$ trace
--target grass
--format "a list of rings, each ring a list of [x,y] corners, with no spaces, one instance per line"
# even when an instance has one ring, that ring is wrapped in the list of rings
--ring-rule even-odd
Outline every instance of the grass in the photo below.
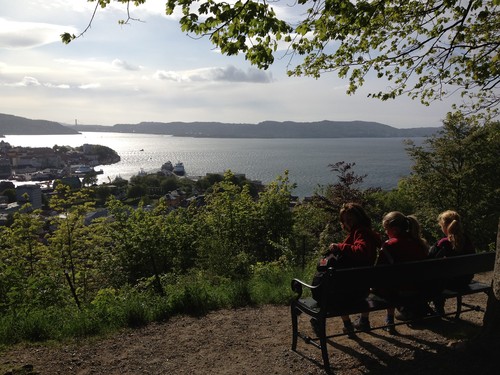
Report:
[[[95,336],[126,327],[133,328],[141,327],[153,321],[165,321],[176,314],[186,314],[201,316],[213,310],[224,308],[234,308],[251,305],[278,304],[287,304],[291,297],[290,280],[294,277],[300,277],[296,271],[279,268],[279,264],[256,265],[249,280],[232,280],[221,278],[210,278],[200,273],[181,276],[174,282],[166,284],[164,296],[155,295],[151,291],[128,287],[118,290],[109,288],[101,290],[90,304],[86,305],[80,312],[75,306],[52,307],[48,309],[31,307],[18,311],[10,311],[0,316],[0,346],[8,346],[22,342],[39,342],[71,338]]]

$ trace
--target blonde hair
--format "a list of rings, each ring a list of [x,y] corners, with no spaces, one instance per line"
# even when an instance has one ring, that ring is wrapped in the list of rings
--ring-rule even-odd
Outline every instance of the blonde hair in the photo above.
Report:
[[[464,232],[460,216],[456,211],[448,210],[439,214],[438,219],[438,223],[443,227],[441,228],[446,229],[448,239],[449,239],[452,245],[454,250],[458,252],[462,251],[464,244]]]
[[[421,228],[419,223],[416,217],[412,215],[406,216],[402,213],[397,211],[392,211],[385,215],[382,222],[384,228],[388,228],[397,229],[401,233],[408,233],[410,237],[418,242],[421,247],[427,249],[428,247],[427,241],[422,237]]]

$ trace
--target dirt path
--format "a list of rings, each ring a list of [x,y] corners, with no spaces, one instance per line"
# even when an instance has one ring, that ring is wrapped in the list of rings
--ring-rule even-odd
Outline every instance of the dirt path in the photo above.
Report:
[[[200,318],[181,316],[161,324],[152,324],[144,328],[132,330],[128,329],[105,338],[98,338],[62,344],[17,347],[0,354],[0,374],[6,374],[8,369],[17,369],[25,365],[32,365],[36,373],[45,375],[60,374],[122,374],[230,374],[249,375],[322,374],[320,350],[299,340],[298,353],[290,351],[291,335],[290,315],[288,306],[265,306],[261,308],[249,308],[217,311]],[[329,348],[332,367],[336,374],[480,374],[485,375],[495,373],[492,362],[478,358],[474,354],[455,350],[451,344],[474,334],[482,322],[482,313],[471,312],[464,314],[461,322],[442,320],[411,328],[405,325],[397,327],[399,334],[392,336],[380,330],[359,334],[356,339],[341,337],[335,339],[334,346]],[[485,306],[486,295],[468,296],[468,302]],[[330,319],[329,332],[337,332],[340,320]],[[381,323],[384,316],[383,312],[371,315],[373,323]],[[305,317],[300,317],[299,325],[312,333]]]

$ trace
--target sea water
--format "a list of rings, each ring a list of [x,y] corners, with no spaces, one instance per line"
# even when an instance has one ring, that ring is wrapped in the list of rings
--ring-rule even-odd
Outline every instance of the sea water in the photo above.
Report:
[[[112,165],[98,166],[104,173],[98,176],[100,183],[112,180],[118,176],[127,179],[143,170],[147,172],[154,172],[159,170],[162,164],[169,160],[174,164],[179,161],[183,162],[188,176],[203,176],[207,173],[218,173],[229,169],[233,172],[245,174],[247,178],[260,181],[267,184],[288,170],[290,181],[298,185],[293,193],[301,197],[312,195],[318,187],[337,182],[335,173],[331,171],[329,165],[338,162],[356,163],[354,170],[358,175],[366,175],[363,187],[378,187],[389,189],[396,187],[400,178],[409,175],[411,167],[411,161],[406,153],[403,138],[379,138],[271,139],[196,138],[146,134],[101,132],[83,132],[76,135],[7,135],[3,140],[13,146],[36,147],[49,147],[65,145],[75,147],[85,144],[99,144],[112,148],[121,156],[121,162]],[[418,145],[424,138],[412,138]]]

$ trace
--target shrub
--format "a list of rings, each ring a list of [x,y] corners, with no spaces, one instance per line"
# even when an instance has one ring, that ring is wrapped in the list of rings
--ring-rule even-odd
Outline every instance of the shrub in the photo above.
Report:
[[[63,337],[85,337],[99,334],[108,330],[108,325],[104,322],[91,310],[67,312],[63,328]]]
[[[123,315],[124,321],[128,327],[135,328],[144,326],[151,321],[149,310],[143,296],[136,295],[130,298],[124,303],[123,308]]]
[[[197,316],[205,314],[212,310],[223,308],[244,306],[249,304],[250,300],[247,288],[247,284],[244,280],[235,281],[222,277],[208,277],[203,271],[198,271],[187,275],[179,276],[175,283],[171,283],[166,287],[169,309],[172,313],[184,313]]]
[[[277,261],[276,262],[262,263],[258,263],[253,266],[253,272],[249,284],[249,289],[251,300],[258,304],[281,304],[289,302],[293,295],[290,287],[290,283],[293,277],[297,277],[297,270],[284,266],[281,262]]]
[[[0,317],[0,344],[9,345],[14,344],[22,340],[19,333],[18,320],[11,314]]]
[[[148,305],[149,293],[141,293],[135,289],[127,286],[118,291],[112,288],[101,289],[92,302],[93,311],[100,320],[111,326],[141,327],[151,321],[151,316],[150,309]]]
[[[53,310],[33,310],[29,311],[25,311],[17,317],[15,317],[16,322],[14,322],[14,332],[17,332],[17,341],[24,341],[38,342],[53,339],[59,336],[57,320],[57,315],[54,314]]]

